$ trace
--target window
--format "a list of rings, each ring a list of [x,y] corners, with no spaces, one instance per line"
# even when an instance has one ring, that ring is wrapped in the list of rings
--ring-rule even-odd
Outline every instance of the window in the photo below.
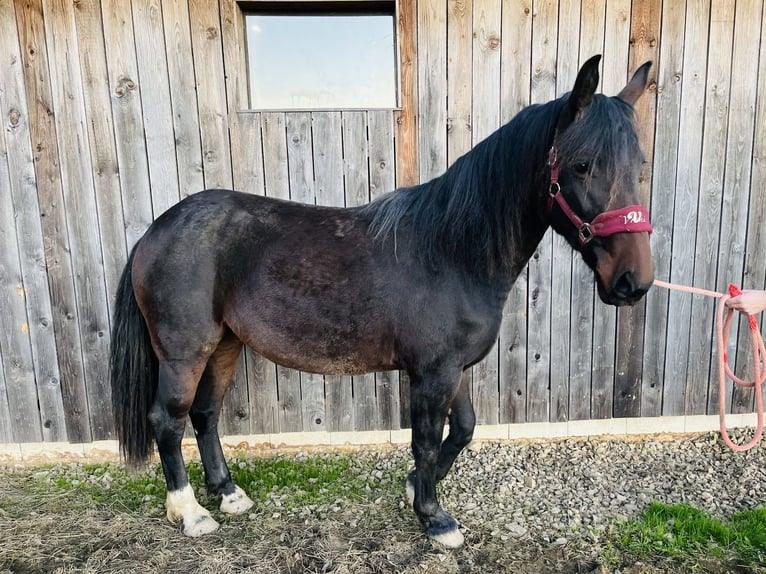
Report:
[[[397,104],[394,2],[316,2],[249,3],[245,9],[249,78],[250,106],[255,109],[351,109],[395,108]]]

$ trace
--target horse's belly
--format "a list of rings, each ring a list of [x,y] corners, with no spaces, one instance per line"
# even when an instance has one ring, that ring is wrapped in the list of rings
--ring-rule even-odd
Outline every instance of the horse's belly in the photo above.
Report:
[[[344,333],[335,326],[318,330],[316,325],[306,324],[289,326],[282,323],[283,329],[257,322],[243,330],[235,328],[233,330],[245,344],[263,356],[279,365],[304,371],[328,375],[353,375],[398,368],[393,343],[386,341],[387,337],[356,333]]]
[[[261,344],[255,343],[248,346],[271,361],[282,366],[309,372],[327,375],[355,375],[379,371],[390,370],[397,368],[393,356],[389,356],[387,361],[381,356],[375,356],[351,351],[343,355],[329,354],[318,348],[314,348],[310,345],[305,345],[301,348],[293,347],[283,347],[277,348],[272,344]]]

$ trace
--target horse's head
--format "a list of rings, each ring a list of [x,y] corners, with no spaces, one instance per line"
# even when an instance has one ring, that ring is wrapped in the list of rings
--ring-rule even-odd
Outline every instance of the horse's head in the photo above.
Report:
[[[546,208],[551,225],[578,251],[596,276],[599,295],[604,302],[615,305],[635,304],[653,284],[654,269],[649,240],[651,229],[646,209],[639,204],[639,177],[643,159],[633,121],[633,104],[645,90],[650,62],[640,67],[625,88],[615,98],[596,94],[600,56],[595,56],[584,64],[560,114],[555,137],[549,153],[550,192]]]

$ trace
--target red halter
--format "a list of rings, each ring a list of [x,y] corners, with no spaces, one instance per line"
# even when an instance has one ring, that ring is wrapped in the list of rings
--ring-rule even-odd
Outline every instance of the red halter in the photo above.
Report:
[[[606,237],[618,233],[624,233],[653,232],[648,212],[642,205],[633,205],[614,210],[604,212],[596,216],[590,223],[584,222],[571,208],[561,192],[558,180],[559,171],[556,148],[552,147],[549,152],[548,164],[551,172],[547,213],[551,213],[555,202],[577,229],[580,245],[583,246],[590,242],[594,237]]]

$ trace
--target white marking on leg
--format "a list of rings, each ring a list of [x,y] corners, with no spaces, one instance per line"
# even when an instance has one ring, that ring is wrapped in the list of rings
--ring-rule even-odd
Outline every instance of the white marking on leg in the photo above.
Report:
[[[406,499],[410,507],[414,505],[415,493],[415,487],[414,482],[411,482],[409,475],[406,481],[406,487],[405,491]]]
[[[457,528],[455,530],[432,536],[431,539],[437,542],[448,548],[458,548],[462,546],[464,542],[464,536]]]
[[[182,533],[190,537],[196,537],[213,532],[218,529],[219,525],[212,517],[209,512],[197,502],[191,485],[187,484],[184,488],[174,491],[169,491],[166,498],[167,516],[168,520],[173,523],[182,522]]]
[[[230,494],[226,494],[222,495],[222,499],[220,509],[223,512],[231,514],[242,514],[251,508],[255,504],[245,493],[240,487],[235,485],[235,491]]]

